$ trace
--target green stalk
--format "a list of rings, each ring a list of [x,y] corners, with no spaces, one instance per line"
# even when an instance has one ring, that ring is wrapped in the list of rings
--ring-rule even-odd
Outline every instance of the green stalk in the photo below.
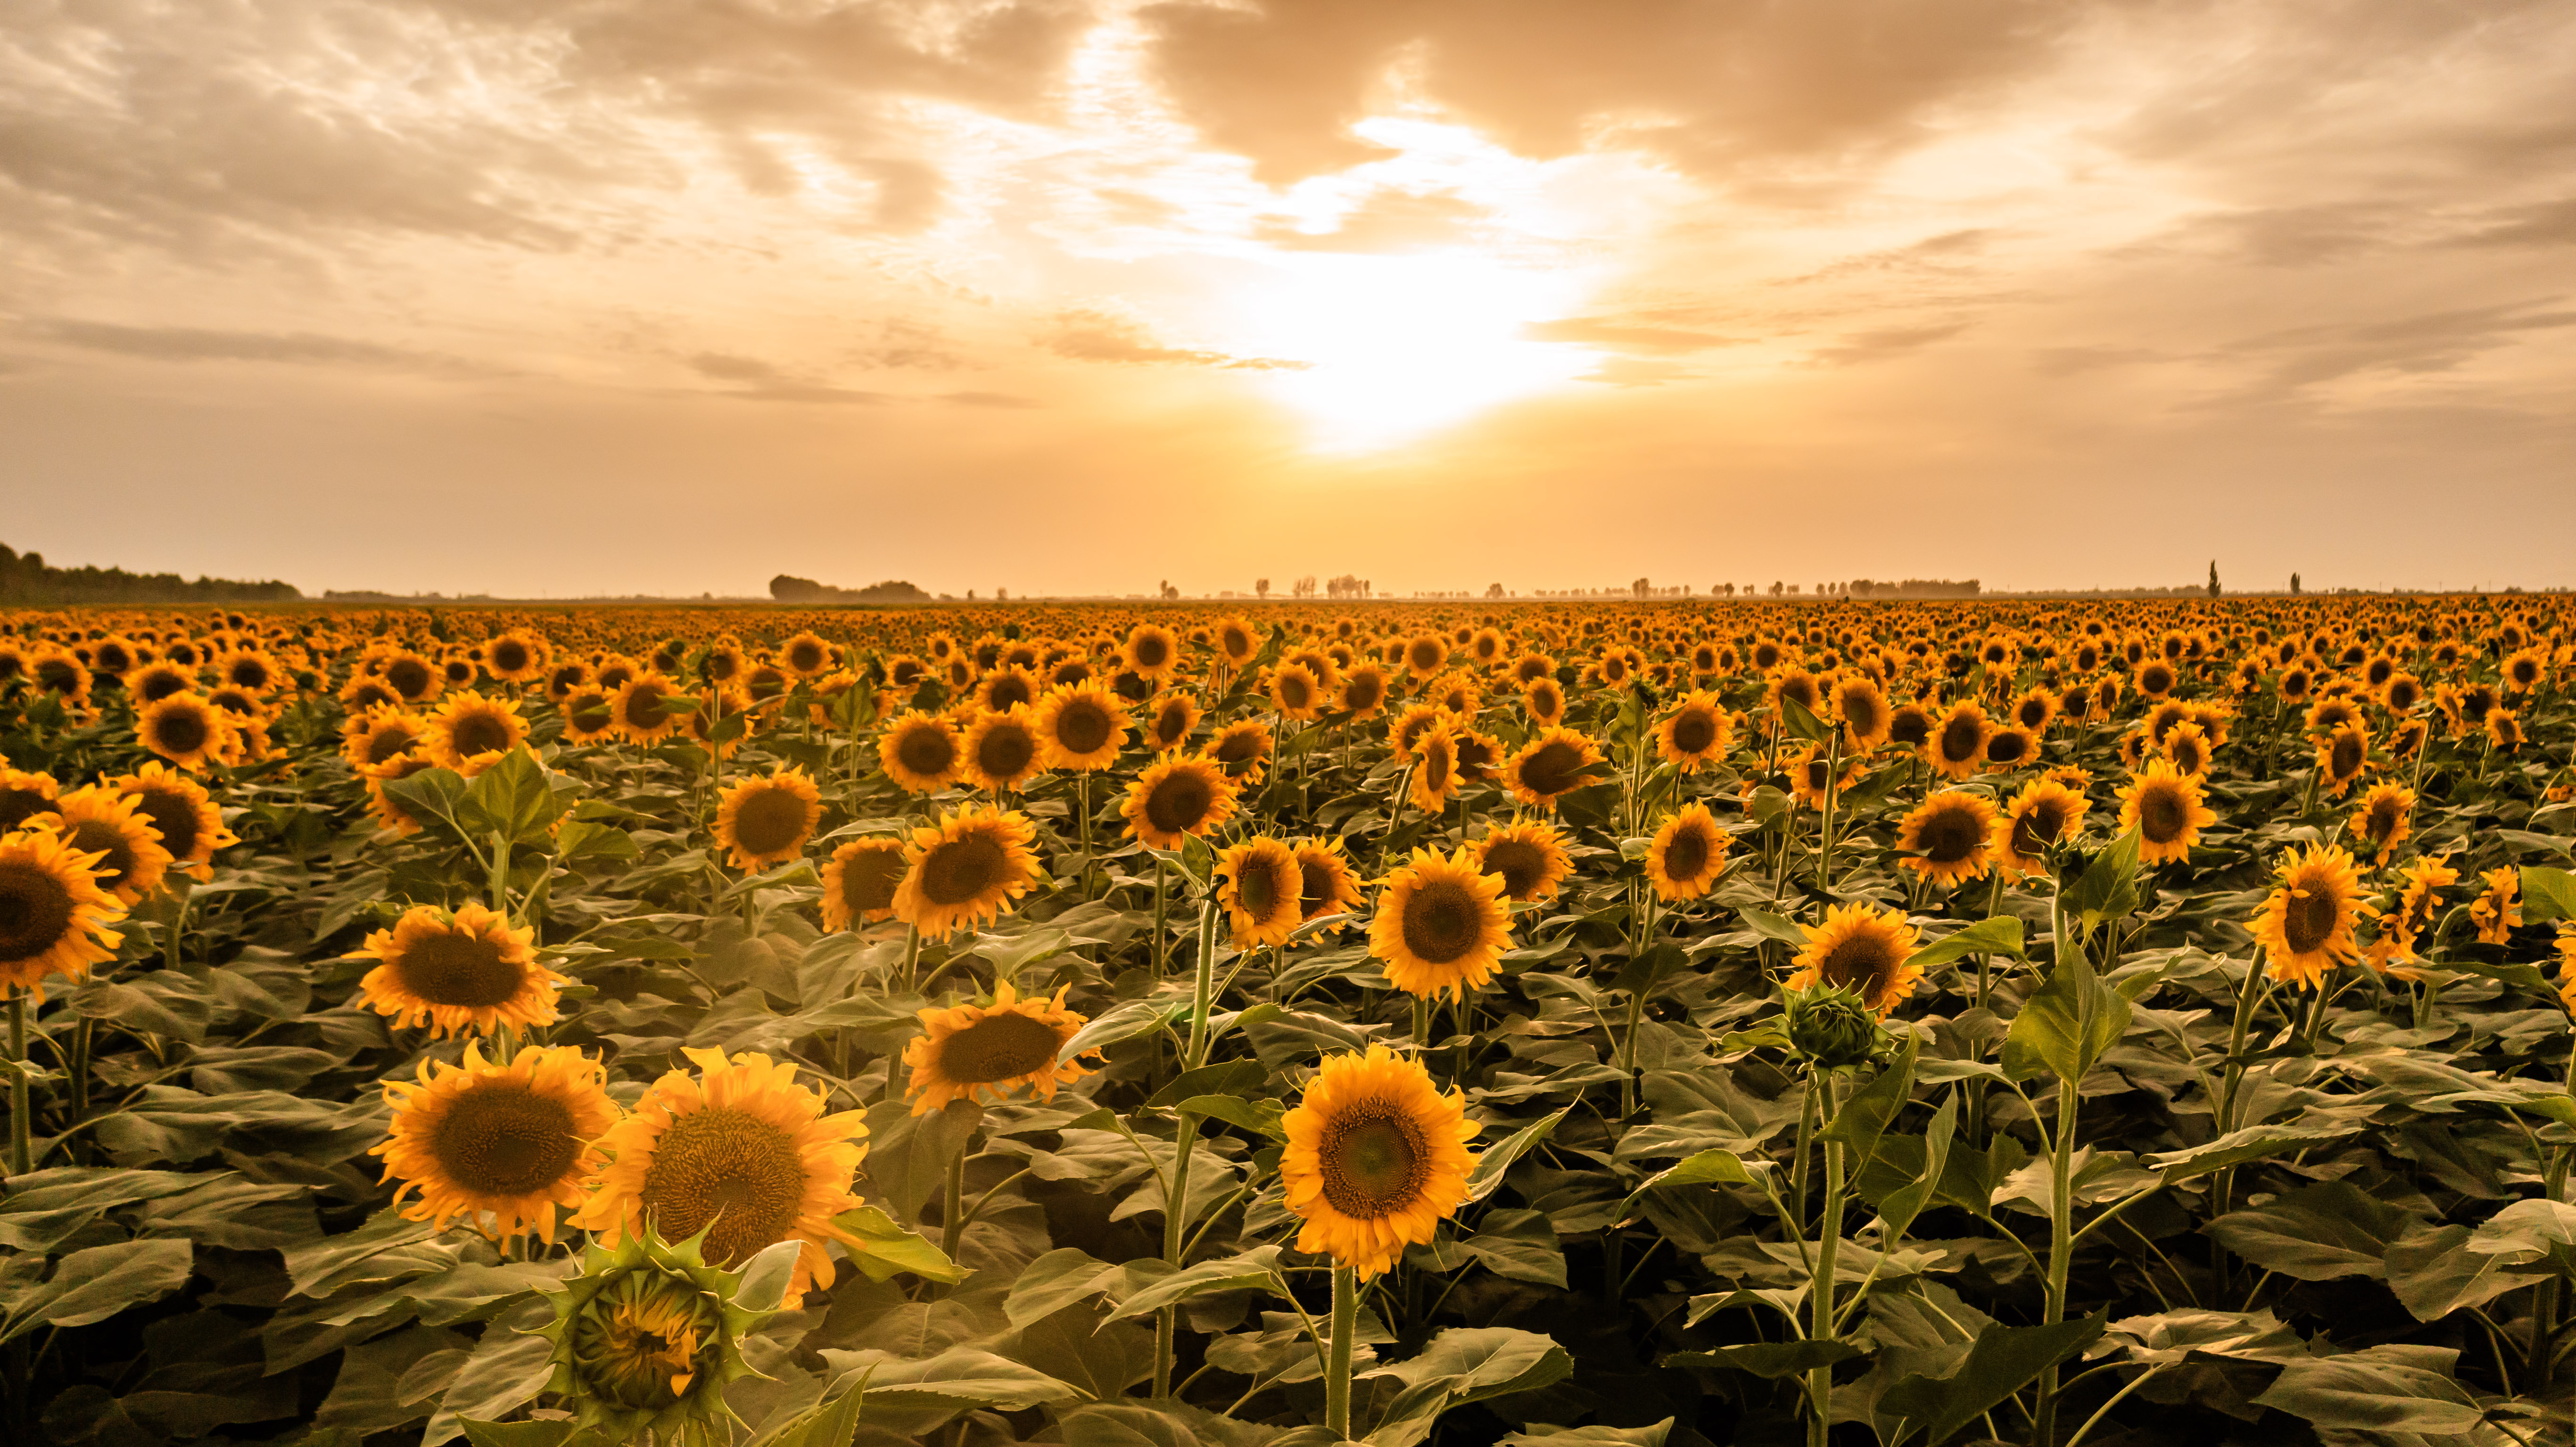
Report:
[[[1351,1433],[1351,1384],[1357,1325],[1359,1291],[1353,1267],[1337,1263],[1333,1270],[1332,1316],[1325,1374],[1325,1426],[1337,1442],[1349,1440]]]
[[[1824,1150],[1825,1192],[1824,1213],[1818,1227],[1818,1249],[1810,1287],[1810,1339],[1822,1341],[1834,1338],[1835,1275],[1845,1191],[1844,1161],[1840,1145],[1828,1138]],[[1806,1383],[1812,1413],[1808,1435],[1809,1447],[1825,1447],[1829,1430],[1832,1366],[1811,1368]],[[1839,1076],[1829,1075],[1823,1083],[1833,1097],[1834,1113],[1838,1118],[1843,1094]]]
[[[1835,808],[1838,794],[1839,772],[1843,738],[1842,732],[1838,730],[1832,734],[1821,822],[1820,848],[1817,872],[1817,886],[1820,892],[1827,892],[1830,886],[1834,837]]]
[[[2043,1324],[2054,1326],[2064,1319],[2073,1244],[2072,1209],[2072,1160],[2078,1104],[2077,1081],[2060,1078],[2058,1108],[2052,1143],[2051,1241]],[[2053,1415],[2059,1380],[2059,1368],[2053,1364],[2041,1373],[2034,1416],[2037,1427],[2036,1440],[2044,1444],[2053,1438]]]
[[[31,1141],[32,1090],[25,1068],[26,1045],[25,990],[14,984],[8,988],[8,1010],[10,1060],[20,1068],[12,1073],[9,1152],[10,1175],[23,1175],[32,1170]]]
[[[962,1142],[960,1148],[949,1163],[946,1175],[942,1222],[942,1252],[953,1260],[959,1245],[965,1223],[962,1198],[964,1170],[967,1152]]]

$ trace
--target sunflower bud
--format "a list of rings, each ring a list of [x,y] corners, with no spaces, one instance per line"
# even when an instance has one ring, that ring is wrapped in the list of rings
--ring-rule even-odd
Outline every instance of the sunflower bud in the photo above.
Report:
[[[745,1335],[772,1312],[793,1267],[793,1240],[763,1252],[737,1273],[706,1265],[697,1238],[669,1246],[650,1230],[629,1233],[614,1251],[593,1247],[585,1253],[584,1272],[553,1297],[557,1319],[541,1331],[555,1343],[548,1389],[565,1397],[578,1422],[612,1441],[721,1442],[729,1436],[723,1393],[727,1383],[753,1372],[740,1351]]]
[[[1876,1015],[1857,990],[1820,984],[1788,994],[1786,1027],[1793,1049],[1814,1068],[1828,1070],[1857,1066],[1875,1058],[1885,1039]]]

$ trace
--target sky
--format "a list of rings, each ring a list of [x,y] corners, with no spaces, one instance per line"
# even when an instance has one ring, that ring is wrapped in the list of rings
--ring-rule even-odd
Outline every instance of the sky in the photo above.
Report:
[[[53,560],[407,593],[756,595],[781,571],[850,587],[890,577],[961,595],[1206,593],[1351,573],[1390,593],[1950,576],[2024,590],[2198,583],[2213,559],[2228,587],[2576,585],[2576,5],[2537,1],[1859,0],[0,0],[0,540]]]

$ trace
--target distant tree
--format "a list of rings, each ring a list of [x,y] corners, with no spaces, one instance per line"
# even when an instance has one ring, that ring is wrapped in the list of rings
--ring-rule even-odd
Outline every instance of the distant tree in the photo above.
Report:
[[[2290,575],[2289,588],[2290,593],[2294,595],[2302,593],[2300,573],[2294,572]]]
[[[1775,580],[1769,589],[1770,595],[1776,598],[1782,595],[1786,587],[1781,581]]]
[[[1494,582],[1489,587],[1486,594],[1487,599],[1500,599],[1506,596],[1503,585],[1498,582]]]
[[[2214,559],[2209,564],[2207,587],[2207,595],[2212,598],[2218,598],[2221,594],[2221,586],[2217,568]]]
[[[1266,577],[1255,580],[1255,594],[1257,598],[1266,600],[1271,590],[1271,581]]]

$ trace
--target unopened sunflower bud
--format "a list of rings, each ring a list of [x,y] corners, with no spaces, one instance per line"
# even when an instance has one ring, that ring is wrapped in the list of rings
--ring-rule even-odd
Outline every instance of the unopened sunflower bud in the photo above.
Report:
[[[1813,1068],[1829,1070],[1857,1066],[1875,1058],[1885,1039],[1876,1015],[1858,992],[1848,988],[1820,984],[1788,995],[1786,1028],[1792,1046]]]
[[[650,1229],[629,1233],[614,1252],[593,1247],[584,1256],[584,1272],[553,1296],[557,1319],[541,1331],[555,1342],[548,1389],[563,1396],[578,1422],[613,1442],[717,1443],[728,1439],[730,1418],[722,1396],[727,1384],[753,1371],[742,1358],[741,1341],[769,1312],[745,1300],[750,1294],[775,1297],[784,1266],[762,1292],[745,1292],[745,1272],[728,1272],[704,1263],[699,1238],[667,1246]]]

